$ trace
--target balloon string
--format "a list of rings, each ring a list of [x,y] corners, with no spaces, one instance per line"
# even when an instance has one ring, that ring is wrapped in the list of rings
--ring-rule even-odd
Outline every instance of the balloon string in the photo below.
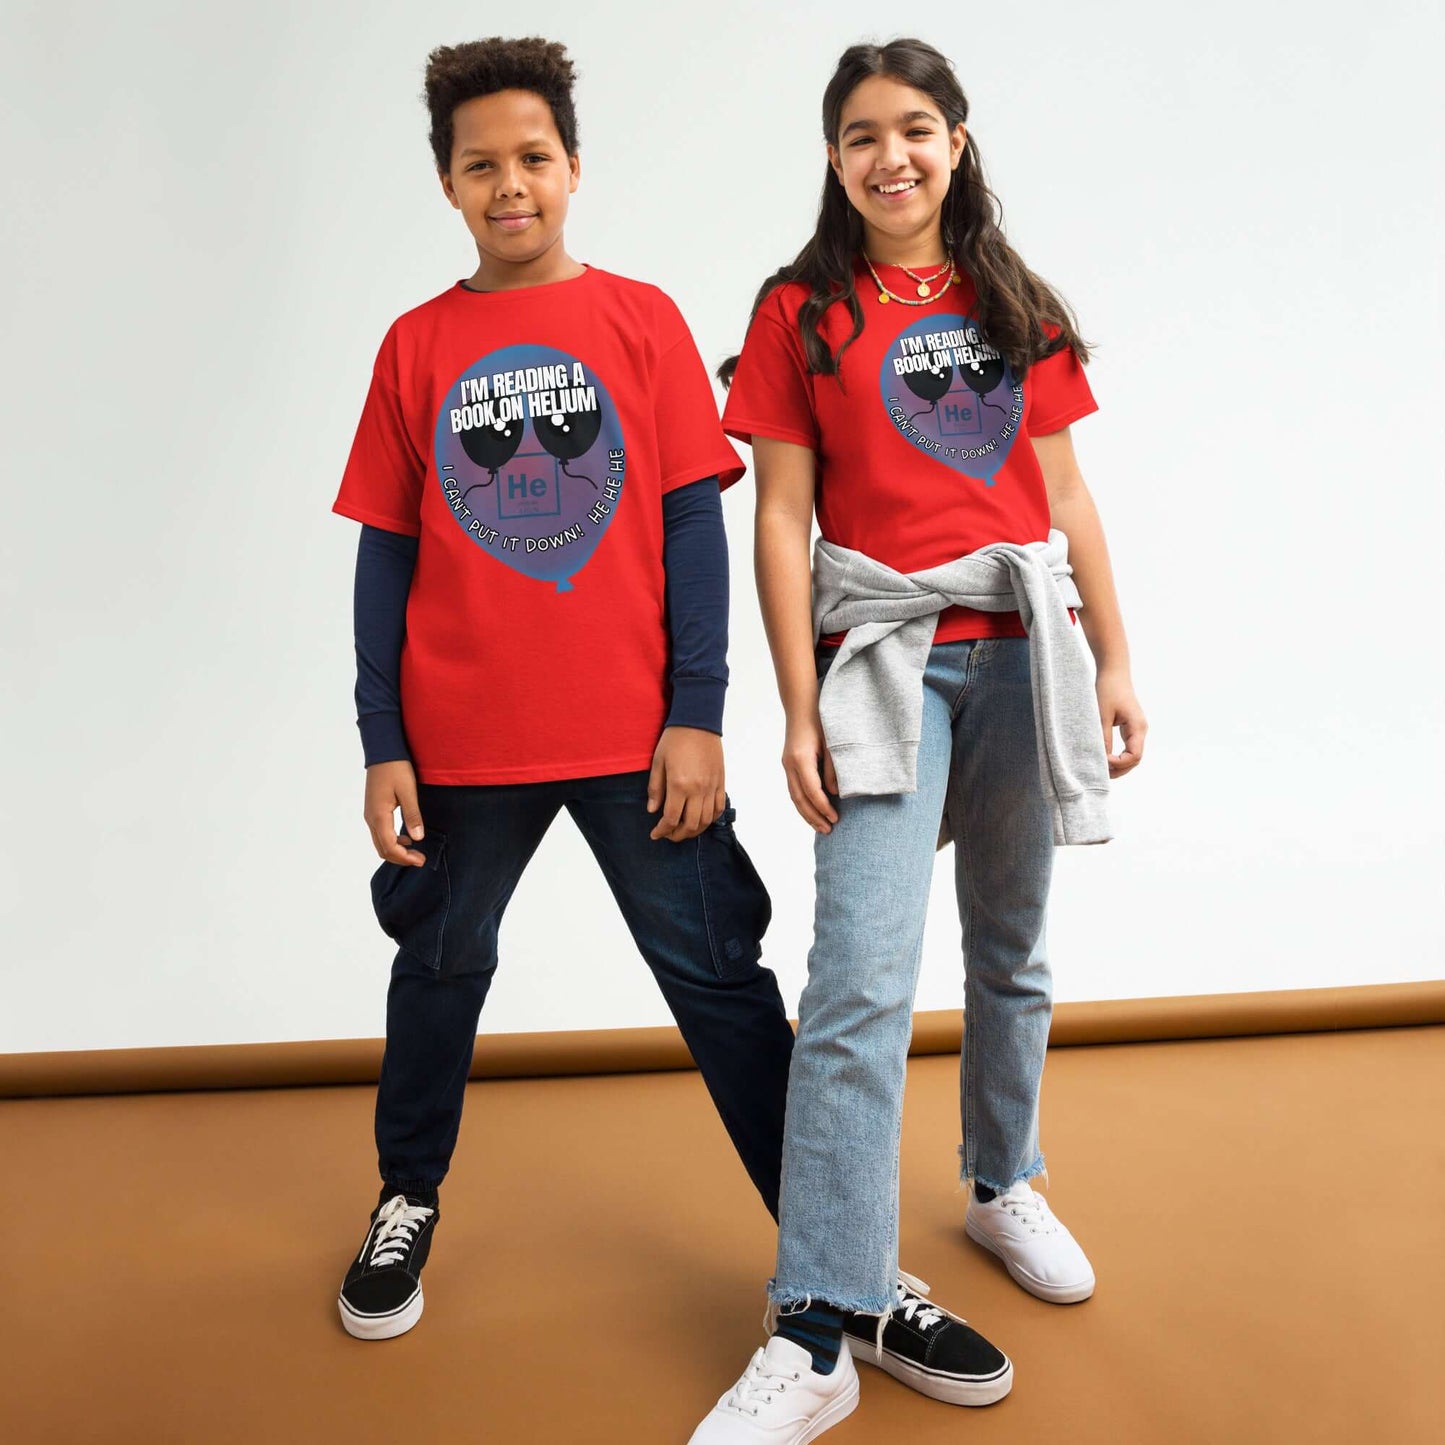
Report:
[[[582,474],[577,474],[571,473],[568,469],[566,461],[560,461],[559,464],[564,475],[574,479],[584,480],[593,486],[594,490],[598,490],[598,484],[589,477]]]
[[[983,395],[979,393],[978,398],[978,404],[983,407],[1005,413],[1007,409],[1001,406],[987,402]]]
[[[936,410],[937,402],[935,399],[928,407],[908,418],[908,425],[912,425],[917,418],[928,414]]]
[[[482,488],[492,485],[497,480],[497,469],[491,469],[491,476],[485,481],[476,483],[469,487],[461,494],[460,501],[465,501],[471,490]]]

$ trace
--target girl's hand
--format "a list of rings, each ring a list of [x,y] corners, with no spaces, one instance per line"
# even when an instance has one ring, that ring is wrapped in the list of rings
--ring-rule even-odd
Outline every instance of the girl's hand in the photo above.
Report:
[[[415,773],[410,760],[401,759],[372,765],[366,769],[364,817],[377,853],[384,861],[400,865],[421,866],[427,862],[423,854],[404,845],[425,835],[419,806]],[[403,833],[395,834],[395,812],[399,808],[402,814]]]
[[[649,835],[652,840],[666,839],[677,843],[701,835],[726,807],[726,799],[722,740],[717,734],[693,727],[675,726],[665,727],[655,751],[648,785],[647,810],[650,814],[662,808],[662,816]]]
[[[1099,672],[1096,681],[1096,695],[1099,707],[1110,778],[1115,780],[1133,770],[1142,759],[1148,725],[1127,672]],[[1124,745],[1122,752],[1113,753],[1113,733],[1117,726]]]
[[[828,752],[815,704],[810,714],[796,721],[789,719],[782,760],[790,796],[800,816],[819,833],[828,835],[839,817],[828,795],[837,796],[838,785],[832,760]]]

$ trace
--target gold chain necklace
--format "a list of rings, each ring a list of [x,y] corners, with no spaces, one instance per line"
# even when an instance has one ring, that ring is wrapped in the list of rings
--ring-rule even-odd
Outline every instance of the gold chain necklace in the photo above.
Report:
[[[919,275],[905,266],[899,265],[898,269],[902,270],[908,277],[917,283],[917,295],[925,298],[931,295],[931,284],[936,282],[952,269],[952,261],[947,261],[933,276],[925,277]]]
[[[899,267],[918,284],[919,300],[908,298],[890,290],[879,276],[870,258],[862,252],[865,264],[879,289],[878,302],[885,305],[891,300],[915,307],[929,304],[944,295],[951,285],[955,284],[959,278],[951,260],[935,275],[926,279],[903,267]],[[936,293],[932,292],[930,283],[935,282],[947,271],[948,275],[942,286]]]

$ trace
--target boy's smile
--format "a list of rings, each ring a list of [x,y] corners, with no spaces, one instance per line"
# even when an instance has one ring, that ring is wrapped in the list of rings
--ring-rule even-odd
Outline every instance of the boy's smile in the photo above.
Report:
[[[490,215],[489,219],[506,231],[511,232],[523,230],[534,220],[538,218],[539,213],[534,211],[509,210]]]
[[[567,155],[550,107],[541,96],[526,90],[505,90],[466,101],[453,112],[453,143],[450,169],[440,177],[447,199],[460,211],[477,246],[480,266],[471,280],[476,289],[493,290],[540,284],[578,274],[581,268],[567,256],[561,241],[570,198],[580,181],[580,158]]]

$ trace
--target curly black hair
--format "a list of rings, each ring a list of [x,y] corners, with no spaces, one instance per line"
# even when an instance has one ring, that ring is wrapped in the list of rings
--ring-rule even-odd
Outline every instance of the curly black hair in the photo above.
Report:
[[[520,38],[491,37],[454,46],[437,47],[430,53],[425,74],[424,99],[431,117],[430,142],[438,172],[449,172],[453,139],[453,116],[457,107],[472,99],[510,89],[531,91],[547,102],[568,157],[578,152],[578,130],[572,91],[576,69],[563,44],[538,37]]]

